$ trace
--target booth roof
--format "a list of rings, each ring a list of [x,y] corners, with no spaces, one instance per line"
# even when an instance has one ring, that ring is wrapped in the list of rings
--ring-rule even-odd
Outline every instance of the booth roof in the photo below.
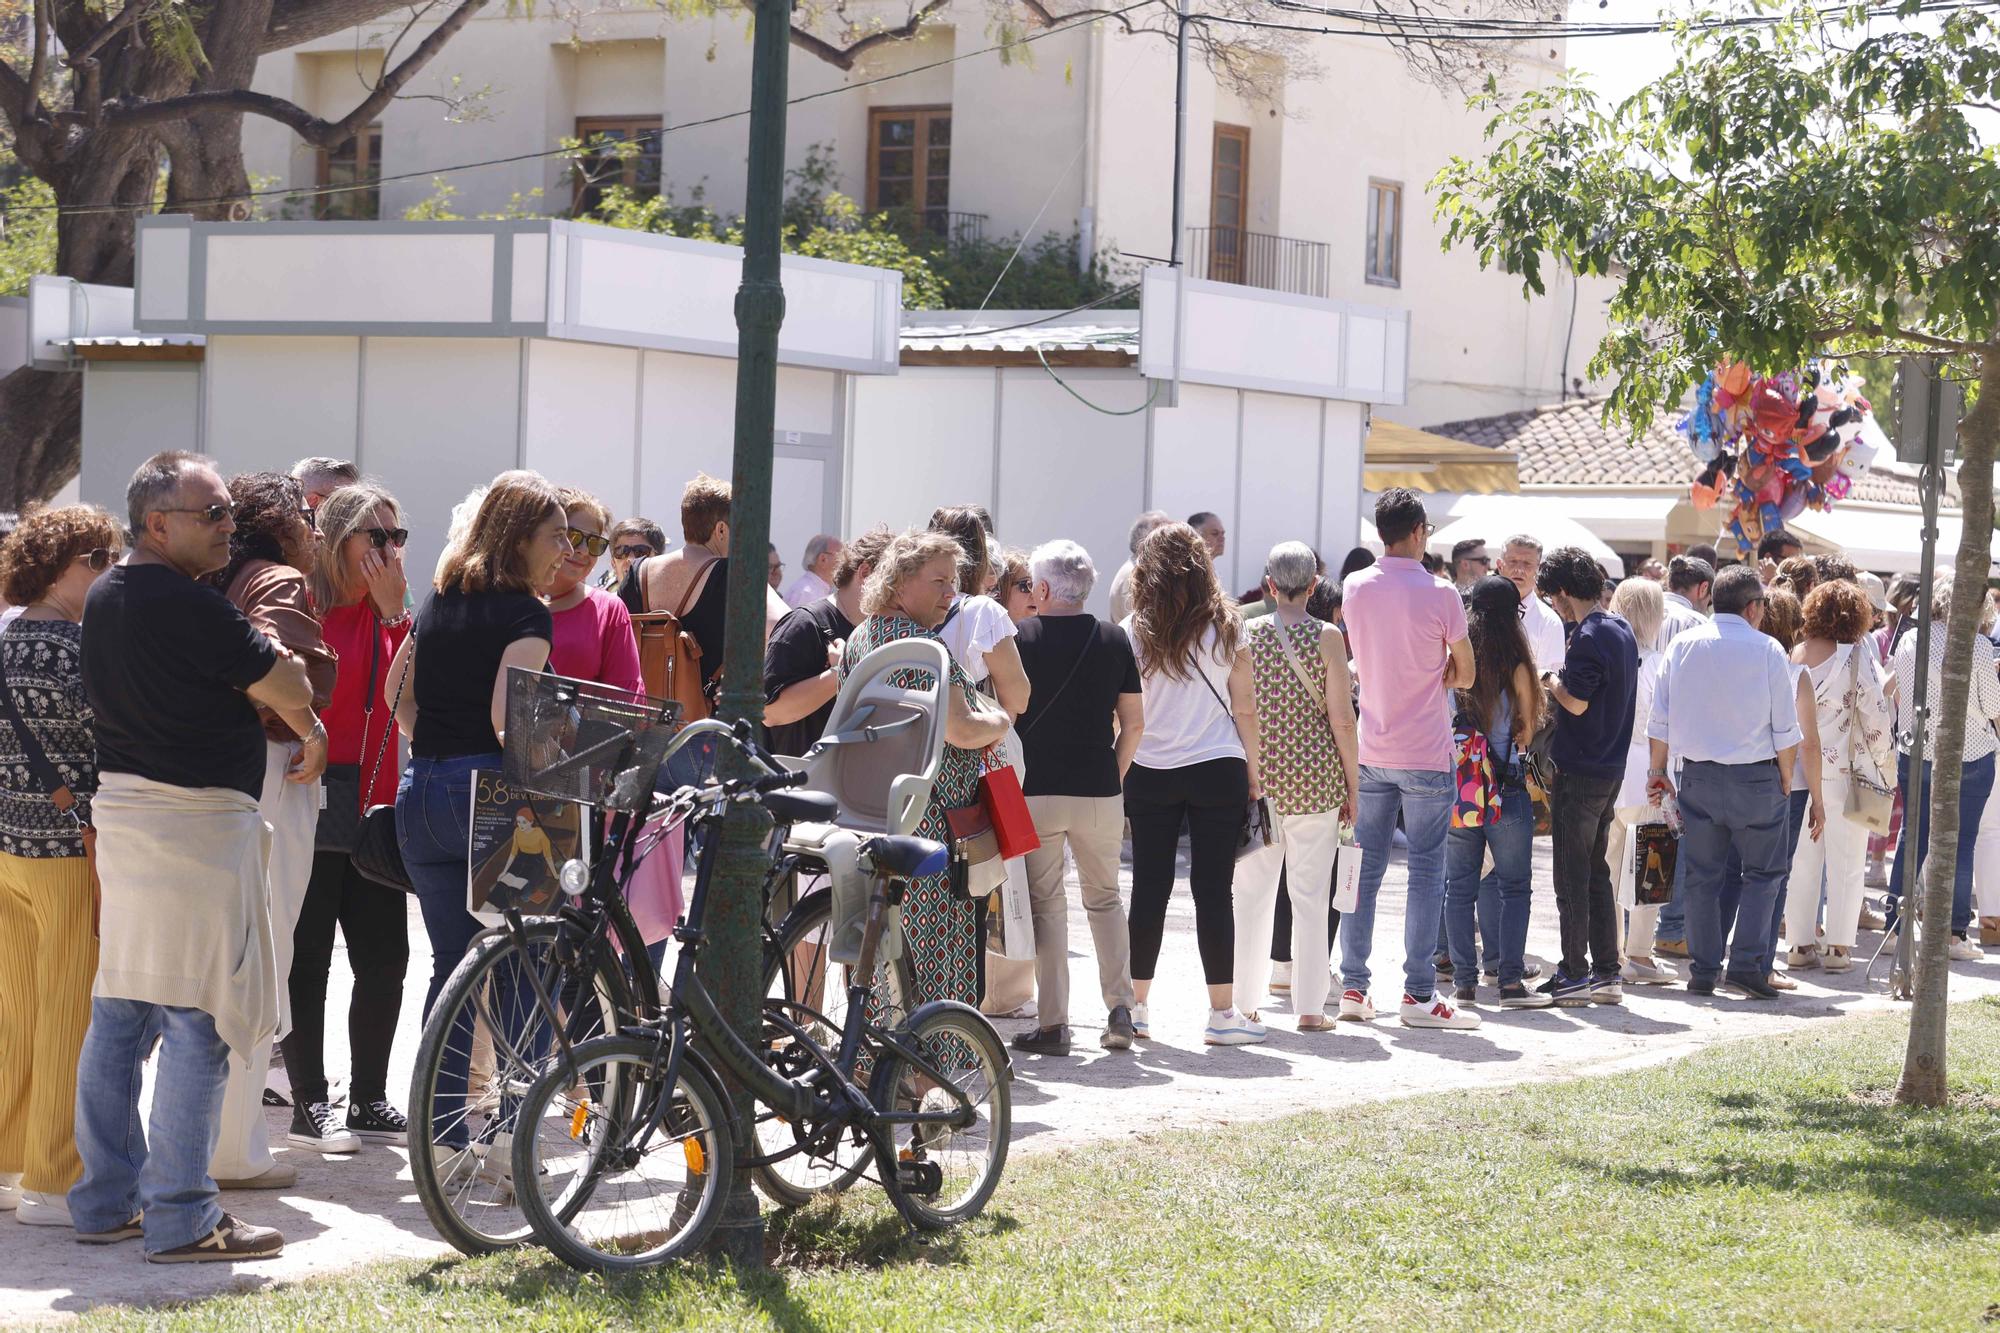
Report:
[[[914,326],[907,322],[899,333],[902,365],[975,365],[1036,364],[1041,356],[1055,364],[1125,367],[1137,363],[1139,329],[1137,317],[1087,322],[1054,320],[1016,328],[1017,318],[1003,314],[999,319],[983,322],[968,316],[964,322],[944,322]]]
[[[1432,434],[1515,452],[1521,485],[1685,486],[1694,480],[1701,467],[1676,428],[1679,411],[1661,412],[1637,441],[1628,439],[1622,427],[1607,426],[1602,419],[1605,399],[1597,397],[1429,427]],[[1878,468],[1864,475],[1853,488],[1851,499],[1916,507],[1920,499],[1914,482]],[[1959,503],[1955,476],[1948,481],[1944,504],[1949,508]]]

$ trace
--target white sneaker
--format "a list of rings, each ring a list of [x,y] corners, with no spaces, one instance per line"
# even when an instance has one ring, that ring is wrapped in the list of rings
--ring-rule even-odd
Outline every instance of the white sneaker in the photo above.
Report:
[[[1354,989],[1346,989],[1342,991],[1337,1021],[1345,1021],[1366,1023],[1374,1021],[1377,1015],[1371,1000],[1365,993]]]
[[[1820,961],[1819,946],[1815,943],[1790,947],[1786,957],[1787,967],[1792,970],[1799,970],[1818,966]]]
[[[13,1211],[17,1208],[21,1193],[20,1184],[24,1173],[14,1172],[12,1173],[0,1173],[0,1211]]]
[[[1954,937],[1949,947],[1948,958],[1954,961],[1979,961],[1984,959],[1985,953],[1982,947],[1971,939]]]
[[[1292,989],[1293,979],[1293,964],[1287,961],[1274,963],[1269,988],[1273,995],[1289,995]]]
[[[1643,962],[1627,958],[1620,966],[1620,975],[1624,983],[1634,985],[1665,985],[1674,983],[1680,979],[1677,969],[1671,964],[1654,959]]]
[[[1211,1009],[1204,1033],[1204,1043],[1210,1045],[1238,1045],[1259,1043],[1266,1039],[1267,1030],[1261,1023],[1232,1007],[1227,1009]]]
[[[73,1228],[73,1222],[65,1194],[22,1190],[20,1194],[16,1218],[22,1224],[35,1226]]]
[[[1466,1030],[1480,1027],[1482,1020],[1477,1013],[1457,1008],[1441,994],[1434,995],[1430,1000],[1420,1002],[1405,994],[1400,1005],[1399,1017],[1403,1025],[1410,1027]]]
[[[1819,961],[1823,971],[1831,973],[1849,971],[1853,965],[1849,949],[1843,946],[1827,946]]]
[[[1149,1008],[1146,1002],[1136,1002],[1131,1009],[1131,1019],[1135,1037],[1139,1039],[1151,1039]]]

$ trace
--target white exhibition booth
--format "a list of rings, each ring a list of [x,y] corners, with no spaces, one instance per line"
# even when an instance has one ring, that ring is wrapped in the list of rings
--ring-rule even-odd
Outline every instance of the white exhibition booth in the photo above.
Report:
[[[216,224],[163,215],[140,222],[136,293],[37,278],[44,316],[29,335],[47,359],[85,371],[82,497],[120,512],[131,470],[154,450],[179,446],[213,455],[227,472],[285,468],[307,454],[352,458],[396,492],[409,517],[412,570],[432,567],[452,505],[500,470],[523,466],[602,495],[617,513],[653,516],[678,543],[678,492],[697,470],[730,475],[734,416],[736,248],[561,221]],[[1220,513],[1231,536],[1220,570],[1232,589],[1253,585],[1271,544],[1303,537],[1336,559],[1360,538],[1362,449],[1370,404],[1403,402],[1409,338],[1407,313],[1189,279],[1161,267],[1145,273],[1139,311],[1091,312],[1106,323],[1082,349],[1048,315],[902,315],[897,271],[785,257],[772,537],[792,567],[812,533],[923,523],[937,504],[986,504],[1003,539],[1024,547],[1058,535],[1083,542],[1101,566],[1100,608],[1137,512]]]

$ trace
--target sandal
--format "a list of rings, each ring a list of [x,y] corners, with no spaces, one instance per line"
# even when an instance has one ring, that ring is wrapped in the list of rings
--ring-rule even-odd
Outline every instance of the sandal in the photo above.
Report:
[[[1319,1033],[1334,1031],[1333,1021],[1324,1015],[1304,1015],[1299,1018],[1297,1030],[1302,1033]]]

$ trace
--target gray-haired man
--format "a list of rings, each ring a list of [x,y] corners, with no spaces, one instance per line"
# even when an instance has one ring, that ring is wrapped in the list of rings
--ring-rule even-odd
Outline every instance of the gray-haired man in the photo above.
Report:
[[[1097,575],[1088,553],[1075,542],[1058,539],[1038,547],[1029,558],[1040,614],[1022,622],[1015,640],[1031,686],[1029,706],[1016,722],[1026,765],[1024,792],[1041,845],[1026,858],[1035,935],[1039,1027],[1015,1040],[1015,1048],[1033,1054],[1068,1055],[1069,950],[1064,847],[1074,855],[1082,901],[1091,929],[1108,1019],[1100,1041],[1106,1049],[1129,1049],[1133,1038],[1129,932],[1117,881],[1123,826],[1122,780],[1139,745],[1143,720],[1140,676],[1129,639],[1118,625],[1099,621],[1082,609]]]
[[[782,592],[785,601],[791,608],[798,608],[828,597],[833,589],[833,576],[839,565],[844,544],[838,536],[819,534],[812,537],[805,547],[802,573]]]

